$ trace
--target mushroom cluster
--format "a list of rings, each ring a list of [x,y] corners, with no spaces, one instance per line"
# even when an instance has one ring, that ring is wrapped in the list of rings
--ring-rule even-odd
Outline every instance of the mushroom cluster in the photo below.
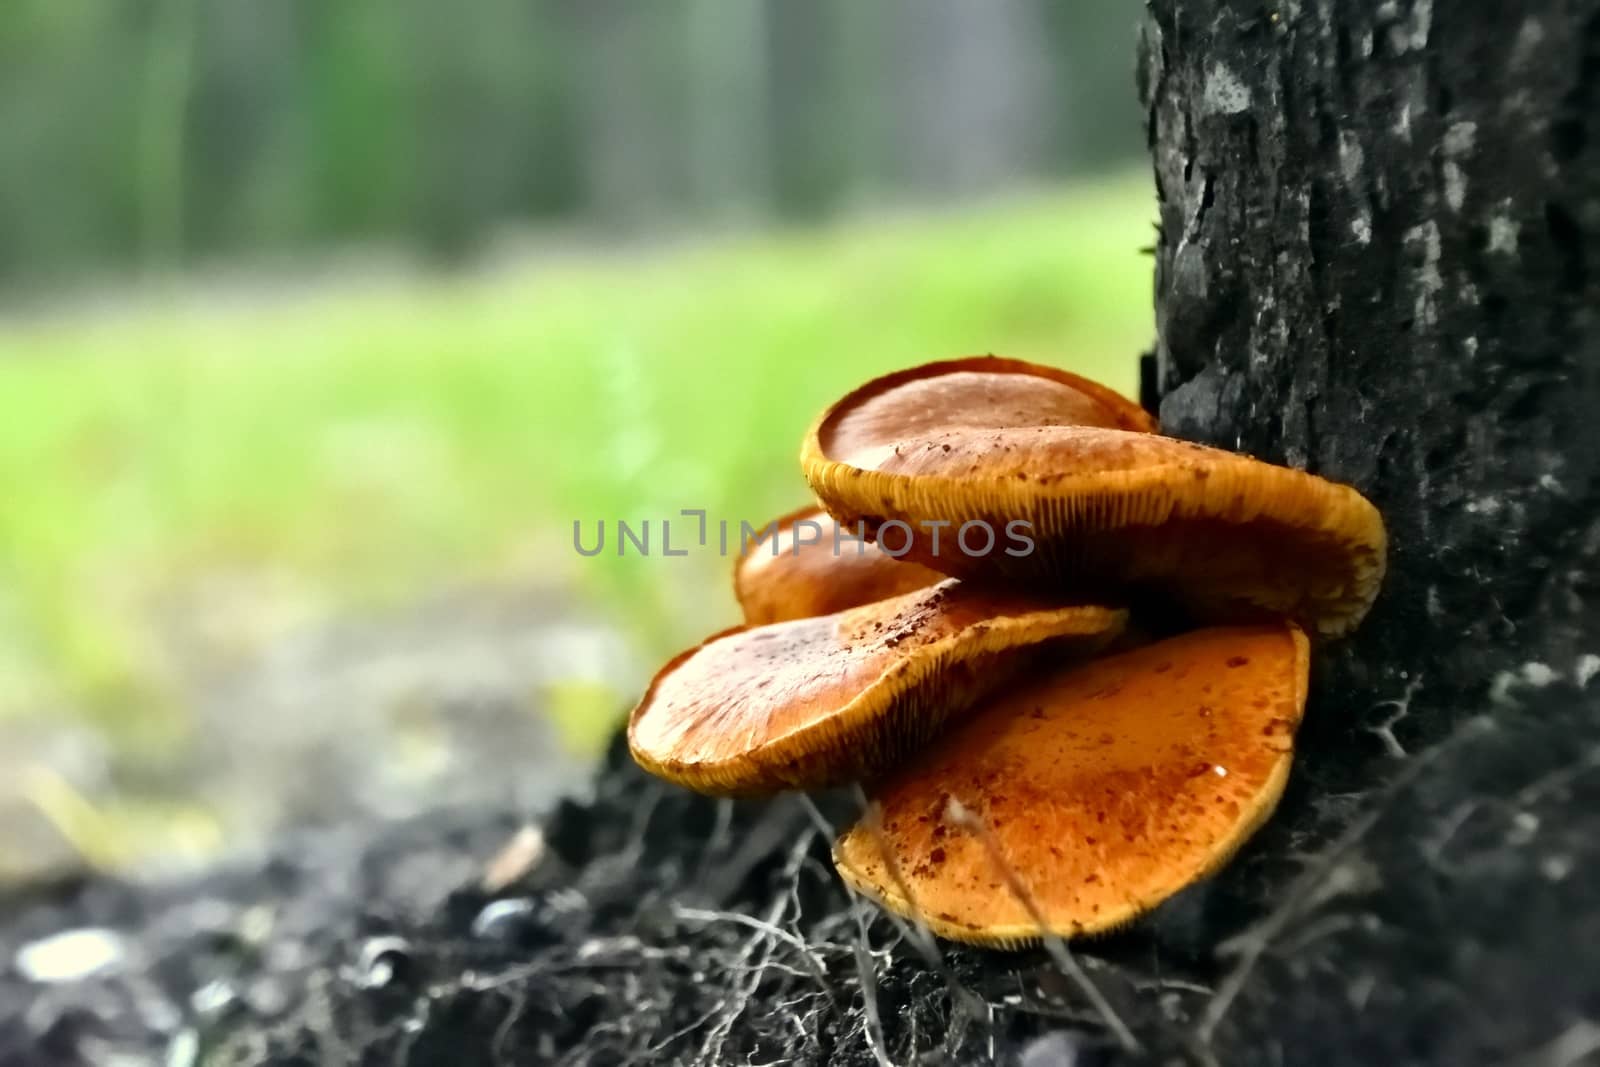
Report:
[[[835,843],[835,866],[855,890],[951,939],[998,946],[1105,931],[1127,922],[1221,865],[1270,814],[1283,790],[1306,697],[1311,641],[1347,635],[1368,611],[1385,571],[1386,535],[1378,511],[1355,490],[1302,472],[1164,436],[1148,413],[1109,389],[1061,370],[992,356],[928,364],[870,381],[828,408],[807,432],[800,458],[819,505],[786,515],[738,560],[734,585],[746,622],[672,659],[656,676],[628,722],[631,754],[648,771],[701,792],[739,796],[864,782],[872,801],[866,816]]]

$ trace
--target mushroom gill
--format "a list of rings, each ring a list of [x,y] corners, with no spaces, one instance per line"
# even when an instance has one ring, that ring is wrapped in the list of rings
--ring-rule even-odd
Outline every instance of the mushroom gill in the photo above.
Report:
[[[705,793],[748,794],[840,784],[878,774],[931,738],[941,725],[1017,673],[1037,646],[1050,641],[1063,655],[1080,656],[1097,651],[1121,629],[1125,613],[1109,608],[1042,602],[1019,593],[984,590],[948,579],[936,586],[832,614],[728,631],[674,658],[658,673],[628,722],[628,739],[634,759],[649,772]]]
[[[921,370],[922,397],[938,408],[901,406],[898,427],[889,423],[883,401],[909,388],[907,371],[888,389],[876,381],[836,402],[810,429],[800,456],[808,484],[831,515],[848,525],[864,520],[869,535],[904,558],[954,576],[1051,586],[1065,597],[1100,599],[1111,591],[1155,590],[1176,599],[1201,620],[1229,622],[1288,616],[1323,637],[1339,636],[1357,626],[1375,597],[1386,567],[1386,533],[1378,511],[1353,488],[1228,452],[1137,430],[1062,423],[1047,389],[1024,391],[1009,408],[995,409],[981,388],[935,364]],[[1032,414],[1022,404],[1036,391],[1046,398]]]

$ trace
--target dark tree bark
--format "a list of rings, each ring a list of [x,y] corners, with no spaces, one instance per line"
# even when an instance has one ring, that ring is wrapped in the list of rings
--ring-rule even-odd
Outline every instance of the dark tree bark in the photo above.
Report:
[[[1244,936],[1236,982],[1199,1010],[1197,1047],[1230,1064],[1282,1053],[1283,1062],[1484,1063],[1545,1051],[1560,1064],[1600,1045],[1600,965],[1576,962],[1574,946],[1600,944],[1600,632],[1595,628],[1600,524],[1600,4],[1323,0],[1267,5],[1216,0],[1153,0],[1142,31],[1140,77],[1160,200],[1155,387],[1167,431],[1310,469],[1360,487],[1383,509],[1392,539],[1391,571],[1381,602],[1357,637],[1321,656],[1293,785],[1276,819],[1228,882],[1257,919]]]

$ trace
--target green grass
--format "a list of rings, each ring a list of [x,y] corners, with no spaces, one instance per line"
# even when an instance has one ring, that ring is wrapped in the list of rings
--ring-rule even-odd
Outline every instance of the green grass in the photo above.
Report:
[[[171,610],[172,591],[204,574],[271,574],[314,594],[310,617],[400,600],[439,584],[543,573],[592,594],[656,653],[729,616],[724,560],[580,558],[571,550],[572,520],[657,519],[702,506],[715,518],[761,520],[806,498],[794,457],[804,425],[829,400],[870,375],[930,359],[987,351],[1056,363],[1132,390],[1136,355],[1151,337],[1149,236],[1152,207],[1146,179],[1132,176],[955,215],[907,218],[715,243],[640,257],[569,256],[462,280],[335,285],[313,297],[220,302],[189,298],[0,326],[0,715],[61,700],[127,730],[175,716],[152,620]]]

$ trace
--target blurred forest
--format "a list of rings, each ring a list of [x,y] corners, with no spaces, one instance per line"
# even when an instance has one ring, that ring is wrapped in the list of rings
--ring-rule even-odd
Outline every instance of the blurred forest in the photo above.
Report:
[[[1130,88],[1132,0],[748,0],[96,0],[11,0],[0,8],[0,283],[46,282],[89,269],[155,269],[221,257],[266,257],[344,241],[401,240],[447,260],[471,254],[505,223],[579,223],[607,230],[682,229],[766,219],[811,219],[865,204],[972,196],[1031,179],[1103,167],[1136,153],[1141,135]]]
[[[734,618],[726,558],[581,558],[570,546],[572,522],[660,520],[688,507],[758,524],[804,500],[794,452],[814,412],[868,376],[932,359],[987,351],[1056,363],[1131,390],[1137,353],[1149,342],[1152,200],[1132,77],[1135,0],[5,0],[0,18],[0,880],[82,858],[111,867],[235,848],[275,829],[510,794],[530,804],[572,788],[658,660]]]

